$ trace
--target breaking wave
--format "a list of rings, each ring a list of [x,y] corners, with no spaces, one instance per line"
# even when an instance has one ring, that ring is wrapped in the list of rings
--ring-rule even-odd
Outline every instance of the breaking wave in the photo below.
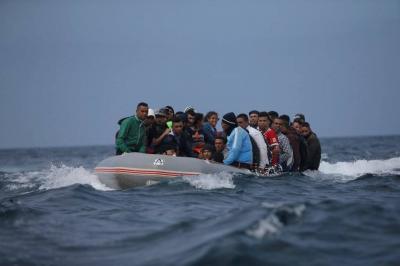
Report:
[[[251,236],[257,239],[261,239],[267,236],[274,235],[280,233],[283,227],[298,220],[302,215],[306,209],[305,204],[298,204],[272,203],[265,202],[261,205],[270,211],[267,217],[261,220],[254,226],[246,231],[247,235]]]
[[[400,157],[390,158],[392,159],[382,160],[358,160],[351,162],[343,162],[331,163],[323,161],[320,163],[319,171],[309,171],[303,172],[308,176],[312,177],[329,178],[333,176],[333,178],[338,180],[345,181],[350,181],[358,178],[365,175],[370,174],[379,176],[394,175],[400,175]]]
[[[186,182],[190,184],[192,186],[198,189],[210,190],[223,188],[234,189],[235,187],[234,183],[233,182],[233,174],[229,173],[221,172],[223,173],[215,174],[202,174],[198,176],[185,177],[181,178]]]
[[[71,167],[63,165],[57,166],[52,165],[49,169],[44,170],[40,171],[26,172],[14,173],[7,178],[10,183],[7,187],[11,190],[22,189],[37,187],[41,190],[47,190],[59,188],[68,186],[76,184],[83,184],[92,186],[94,189],[99,190],[105,191],[112,190],[100,182],[95,174],[82,167]]]

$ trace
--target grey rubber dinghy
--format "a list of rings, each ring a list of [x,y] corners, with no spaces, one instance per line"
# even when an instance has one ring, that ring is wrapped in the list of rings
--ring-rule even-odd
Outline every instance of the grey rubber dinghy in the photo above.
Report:
[[[99,163],[95,171],[100,181],[109,187],[117,189],[123,189],[150,184],[162,180],[185,176],[197,176],[203,174],[217,174],[223,172],[248,174],[251,171],[244,169],[240,169],[235,167],[194,158],[169,156],[156,154],[132,153],[126,153],[122,155],[110,157]]]

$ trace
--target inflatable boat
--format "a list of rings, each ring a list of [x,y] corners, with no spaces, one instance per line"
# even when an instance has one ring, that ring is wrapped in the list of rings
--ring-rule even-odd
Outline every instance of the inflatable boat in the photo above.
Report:
[[[243,169],[199,159],[186,157],[179,157],[155,154],[133,153],[126,153],[121,155],[109,157],[98,164],[95,171],[100,181],[109,187],[117,189],[123,189],[151,184],[162,180],[185,176],[197,176],[203,174],[217,174],[223,172],[249,174],[249,170]]]

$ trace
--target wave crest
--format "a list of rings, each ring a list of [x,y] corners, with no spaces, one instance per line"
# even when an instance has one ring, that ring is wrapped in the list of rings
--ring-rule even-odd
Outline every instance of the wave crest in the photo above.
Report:
[[[70,167],[63,165],[59,167],[52,166],[47,174],[41,178],[43,182],[39,188],[42,189],[52,189],[69,186],[75,184],[86,184],[91,186],[97,190],[112,190],[101,183],[95,174],[89,171],[82,167]]]
[[[224,172],[217,174],[202,174],[198,176],[185,177],[181,178],[186,182],[198,189],[210,190],[217,189],[225,188],[234,189],[235,187],[234,183],[233,182],[233,174]]]
[[[49,169],[38,171],[17,173],[13,173],[12,178],[8,178],[11,184],[7,185],[10,190],[24,189],[36,187],[39,184],[38,188],[41,190],[47,190],[59,188],[69,186],[75,184],[84,184],[92,186],[94,189],[106,191],[111,189],[101,183],[95,174],[82,167],[71,167],[63,165],[59,166],[52,165]]]
[[[265,208],[271,211],[267,217],[259,221],[256,226],[246,231],[248,235],[258,239],[261,239],[266,236],[280,233],[283,227],[297,220],[301,217],[304,212],[306,208],[305,204],[297,204],[271,203],[265,202],[261,205]]]
[[[400,175],[400,157],[390,158],[392,159],[380,160],[358,160],[351,162],[343,162],[331,163],[323,161],[321,163],[318,171],[307,171],[303,172],[308,176],[316,178],[329,179],[333,179],[339,181],[345,182],[354,180],[362,176],[369,174],[380,176],[395,175]]]
[[[339,162],[331,164],[327,162],[322,161],[320,167],[320,171],[327,174],[341,174],[350,176],[354,176],[358,177],[366,174],[385,175],[400,175],[400,156],[395,158],[384,160],[358,160],[351,162]]]

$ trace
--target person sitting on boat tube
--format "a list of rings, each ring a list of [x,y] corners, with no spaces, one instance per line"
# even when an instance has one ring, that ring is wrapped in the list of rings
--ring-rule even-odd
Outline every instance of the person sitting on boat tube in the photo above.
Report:
[[[226,134],[227,138],[227,146],[228,152],[227,157],[223,160],[224,164],[229,165],[235,166],[240,168],[244,168],[251,169],[251,165],[253,160],[252,146],[251,141],[249,135],[246,130],[242,128],[237,126],[236,115],[232,112],[231,112],[224,115],[221,124],[222,128]]]
[[[155,154],[161,154],[161,147],[162,141],[166,135],[167,136],[171,131],[171,129],[167,127],[167,112],[169,111],[164,108],[155,111],[155,122],[152,127],[149,131],[149,133],[147,137],[149,139],[150,145]]]
[[[146,138],[145,133],[146,135],[145,127],[143,121],[147,118],[148,112],[148,103],[140,102],[137,106],[136,111],[136,115],[127,118],[122,121],[119,131],[116,138],[116,149],[117,155],[119,154],[133,152],[137,152],[146,153],[146,145],[145,140]]]

